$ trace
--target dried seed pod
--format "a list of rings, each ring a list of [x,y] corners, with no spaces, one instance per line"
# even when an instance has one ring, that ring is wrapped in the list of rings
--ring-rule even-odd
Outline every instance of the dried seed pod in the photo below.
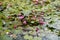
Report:
[[[14,29],[18,28],[17,27],[17,25],[14,25]]]
[[[0,6],[4,3],[0,2]]]

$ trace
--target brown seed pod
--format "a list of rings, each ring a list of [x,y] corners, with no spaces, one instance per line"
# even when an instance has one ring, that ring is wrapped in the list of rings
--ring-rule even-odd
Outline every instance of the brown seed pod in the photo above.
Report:
[[[2,4],[2,2],[0,2],[0,7]]]

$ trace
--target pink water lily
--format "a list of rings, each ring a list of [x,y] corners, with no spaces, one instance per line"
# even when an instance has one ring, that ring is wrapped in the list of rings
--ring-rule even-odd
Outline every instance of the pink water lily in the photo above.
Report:
[[[27,23],[26,19],[24,22],[23,20],[23,24],[27,24]]]
[[[39,1],[37,0],[36,0],[37,2]]]
[[[21,20],[25,17],[23,15],[18,17],[20,18],[18,19],[22,19]]]
[[[40,22],[39,21],[40,25],[44,25],[45,22],[41,21]]]
[[[42,18],[40,19],[39,20],[40,25],[43,25],[45,23],[43,19]]]
[[[34,2],[38,2],[38,0],[33,0]]]

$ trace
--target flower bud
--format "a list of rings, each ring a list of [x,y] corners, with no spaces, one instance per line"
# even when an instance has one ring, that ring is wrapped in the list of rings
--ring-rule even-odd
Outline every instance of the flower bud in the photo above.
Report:
[[[14,29],[18,28],[16,27],[18,26],[14,25]]]
[[[23,24],[27,24],[27,21],[23,21]]]

